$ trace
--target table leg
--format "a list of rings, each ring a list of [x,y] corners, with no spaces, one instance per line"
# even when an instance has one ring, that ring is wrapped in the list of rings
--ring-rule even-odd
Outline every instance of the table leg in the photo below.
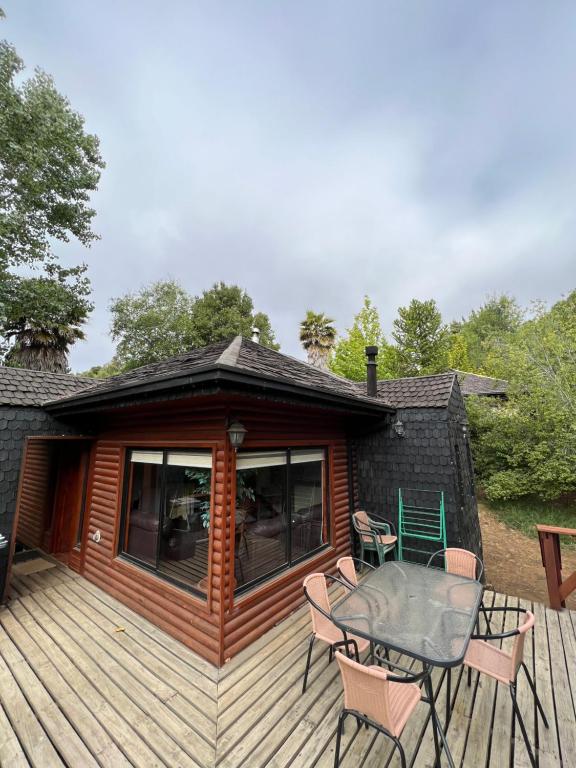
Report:
[[[450,768],[455,768],[453,760],[445,735],[444,731],[438,718],[435,705],[433,687],[430,672],[425,679],[425,685],[427,697],[431,708],[431,716],[434,738],[436,757],[436,767],[440,768],[440,751],[438,739],[438,735],[440,736],[447,760]]]

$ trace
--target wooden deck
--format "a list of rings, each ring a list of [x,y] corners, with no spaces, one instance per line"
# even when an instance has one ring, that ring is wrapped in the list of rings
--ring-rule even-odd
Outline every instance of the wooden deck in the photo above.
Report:
[[[15,577],[12,603],[0,611],[0,766],[56,766],[180,766],[269,768],[326,768],[332,766],[336,720],[342,702],[337,665],[327,663],[327,654],[318,642],[307,694],[300,693],[310,623],[305,609],[295,613],[219,671],[87,581],[58,564],[44,571]],[[550,724],[549,731],[535,725],[531,693],[523,681],[519,686],[519,701],[543,767],[576,767],[576,613],[551,611],[536,603],[537,628],[526,650]],[[521,736],[513,729],[509,693],[488,679],[474,676],[471,688],[459,671],[453,677],[452,717],[447,736],[457,766],[529,766]],[[385,739],[370,730],[358,730],[349,722],[343,742],[342,768],[371,768],[400,765]],[[422,703],[401,736],[411,763],[417,767],[433,765],[433,744],[427,706]],[[435,674],[438,707],[443,719],[446,702],[442,674]],[[518,605],[518,599],[489,593],[486,603]]]

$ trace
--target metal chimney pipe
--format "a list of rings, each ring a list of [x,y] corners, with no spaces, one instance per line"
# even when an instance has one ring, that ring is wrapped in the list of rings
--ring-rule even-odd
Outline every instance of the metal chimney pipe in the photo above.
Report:
[[[252,327],[252,335],[251,340],[255,343],[259,343],[260,337],[260,329],[256,327]]]
[[[365,353],[367,357],[367,395],[373,397],[377,397],[377,365],[376,358],[378,354],[378,346],[367,346],[365,349]]]

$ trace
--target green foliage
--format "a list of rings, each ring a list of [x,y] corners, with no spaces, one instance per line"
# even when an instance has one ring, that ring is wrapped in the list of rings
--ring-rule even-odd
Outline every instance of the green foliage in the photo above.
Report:
[[[394,321],[392,335],[396,343],[395,356],[395,374],[400,377],[423,375],[446,371],[448,359],[448,329],[443,325],[441,315],[434,300],[420,301],[414,298],[408,307],[399,307],[398,312],[399,317]]]
[[[111,305],[112,320],[111,333],[113,339],[118,342],[114,360],[111,364],[123,371],[171,357],[214,342],[228,339],[239,334],[249,338],[255,325],[261,330],[260,343],[277,349],[269,319],[264,313],[254,313],[252,300],[245,291],[237,286],[228,286],[223,283],[216,284],[197,298],[190,295],[175,281],[156,281],[139,292],[114,299]]]
[[[53,264],[48,264],[44,275],[39,277],[23,277],[4,273],[0,285],[0,303],[2,310],[1,334],[8,341],[8,349],[5,355],[4,365],[56,372],[66,372],[68,368],[67,358],[69,347],[84,336],[82,327],[93,307],[88,298],[91,291],[90,283],[85,274],[86,266],[65,269]]]
[[[50,257],[50,241],[54,239],[67,242],[72,235],[85,245],[89,245],[96,237],[90,226],[95,212],[89,205],[89,196],[97,187],[104,164],[100,155],[98,138],[85,132],[83,118],[72,109],[67,99],[58,93],[51,77],[39,70],[23,83],[19,77],[24,67],[14,48],[5,41],[0,41],[0,272],[11,265],[38,262]]]
[[[500,407],[493,407],[478,398],[468,400],[468,412],[472,427],[472,442],[477,472],[488,497],[495,500],[505,500],[534,495],[542,499],[555,499],[576,489],[576,290],[567,299],[559,302],[550,311],[538,306],[535,318],[521,325],[501,347],[501,368],[509,381],[508,402]]]
[[[113,358],[109,363],[93,366],[86,371],[79,373],[78,375],[89,378],[102,379],[117,375],[123,371],[117,359]]]
[[[334,373],[355,381],[362,381],[366,379],[366,359],[365,350],[366,346],[375,345],[380,349],[377,360],[377,374],[379,379],[392,378],[393,353],[383,334],[377,309],[372,303],[369,297],[365,295],[363,307],[355,317],[353,326],[347,330],[347,336],[338,340],[334,348],[334,353],[329,364],[330,368]]]
[[[187,351],[194,346],[195,339],[192,326],[192,315],[193,299],[176,281],[158,281],[146,287],[139,292],[114,299],[110,307],[112,315],[111,333],[113,340],[118,341],[115,357],[121,371],[127,370],[164,359]]]
[[[270,348],[278,349],[268,316],[260,312],[255,314],[253,301],[246,291],[235,285],[229,285],[221,282],[216,284],[210,289],[205,291],[193,302],[191,319],[194,338],[194,346],[203,346],[239,335],[250,338],[254,327],[258,328],[260,332],[259,343]]]
[[[308,309],[305,319],[300,324],[300,330],[299,337],[303,347],[308,352],[308,362],[316,367],[324,369],[328,368],[328,361],[336,339],[336,330],[334,324],[334,320],[323,313],[317,313]]]
[[[527,497],[515,501],[499,502],[491,502],[489,508],[492,513],[505,524],[520,531],[525,535],[534,539],[538,538],[536,524],[542,524],[570,528],[576,528],[576,504],[574,499],[563,499],[553,502],[548,501],[544,502],[536,498]],[[576,549],[576,538],[566,536],[561,539],[562,549],[567,548]]]
[[[460,333],[451,334],[449,342],[448,357],[448,366],[452,369],[463,371],[470,371],[471,366],[468,354],[468,346],[464,334]]]
[[[454,365],[450,367],[496,376],[501,375],[500,356],[502,346],[506,344],[511,334],[515,333],[521,326],[524,314],[514,298],[504,295],[489,297],[479,309],[471,311],[468,317],[460,322],[452,324],[452,331],[463,338],[466,344],[469,361],[469,367],[463,368]]]

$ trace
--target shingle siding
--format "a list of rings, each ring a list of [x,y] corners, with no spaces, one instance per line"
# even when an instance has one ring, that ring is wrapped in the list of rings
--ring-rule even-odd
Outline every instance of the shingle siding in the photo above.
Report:
[[[463,427],[466,423],[466,414],[462,396],[457,385],[453,390],[446,408],[400,408],[381,430],[354,440],[358,508],[387,517],[398,524],[398,488],[412,488],[444,491],[448,546],[464,547],[482,556],[482,545],[472,475],[471,458],[467,448]],[[396,435],[392,425],[398,416],[404,424],[405,434],[401,438]],[[461,470],[461,481],[458,480],[458,464]],[[430,545],[432,551],[441,547]]]
[[[75,430],[55,419],[50,415],[39,408],[7,406],[0,406],[0,533],[6,536],[11,536],[14,519],[19,475],[24,444],[26,437],[33,435],[48,435],[75,434]]]

